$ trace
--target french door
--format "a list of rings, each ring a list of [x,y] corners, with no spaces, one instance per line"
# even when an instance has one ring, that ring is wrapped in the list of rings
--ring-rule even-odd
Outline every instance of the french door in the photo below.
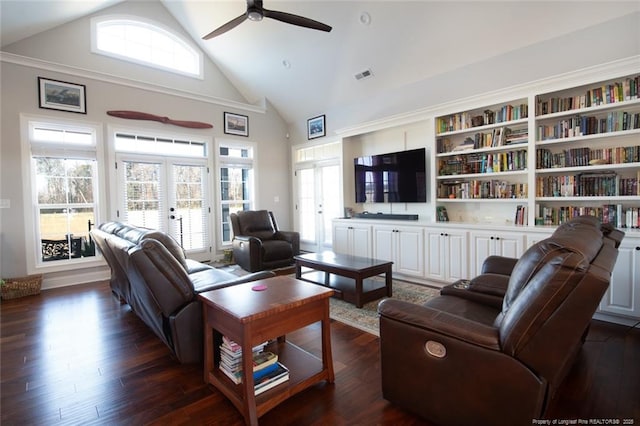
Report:
[[[161,230],[173,236],[189,255],[189,257],[198,260],[209,260],[210,256],[209,208],[208,173],[205,161],[179,158],[155,158],[151,156],[139,156],[121,155],[117,157],[118,185],[118,216],[121,221],[148,228]]]
[[[332,249],[332,220],[341,216],[340,166],[337,162],[325,163],[298,165],[295,174],[297,193],[297,201],[296,205],[298,230],[300,234],[301,249],[306,251],[319,252]]]

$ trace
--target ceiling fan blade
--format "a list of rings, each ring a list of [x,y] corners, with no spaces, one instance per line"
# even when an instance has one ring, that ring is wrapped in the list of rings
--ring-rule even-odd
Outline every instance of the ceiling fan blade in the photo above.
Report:
[[[264,15],[266,17],[274,19],[290,24],[312,29],[328,32],[332,31],[332,27],[317,21],[304,17],[284,12],[263,9]]]
[[[204,40],[208,40],[215,37],[220,35],[234,28],[243,22],[247,19],[247,14],[245,13],[241,15],[230,21],[208,34],[203,37]]]

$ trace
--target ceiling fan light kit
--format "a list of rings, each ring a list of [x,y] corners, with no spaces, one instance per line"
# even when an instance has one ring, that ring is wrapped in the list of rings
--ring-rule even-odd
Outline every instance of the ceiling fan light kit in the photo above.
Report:
[[[284,12],[268,10],[264,8],[262,0],[247,0],[247,8],[246,12],[223,25],[203,37],[205,41],[225,33],[239,25],[247,19],[254,21],[260,21],[265,17],[277,20],[289,24],[322,31],[328,32],[332,31],[332,27],[312,19]]]

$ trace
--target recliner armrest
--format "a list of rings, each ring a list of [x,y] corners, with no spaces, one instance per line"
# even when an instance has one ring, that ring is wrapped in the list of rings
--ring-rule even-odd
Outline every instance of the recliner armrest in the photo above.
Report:
[[[271,271],[260,271],[253,273],[235,278],[229,280],[211,283],[207,285],[202,283],[202,285],[194,283],[194,289],[197,294],[212,290],[227,287],[238,284],[259,280],[273,277],[277,274]]]
[[[380,316],[389,318],[403,323],[409,326],[425,329],[492,350],[500,350],[499,330],[495,328],[429,307],[394,299],[385,299],[378,304],[378,312]]]
[[[276,238],[287,241],[292,244],[293,255],[300,255],[300,237],[299,232],[295,231],[276,231]]]
[[[511,275],[514,267],[518,260],[517,258],[512,258],[501,256],[493,255],[487,257],[483,263],[481,271],[482,274],[489,273],[505,275]]]

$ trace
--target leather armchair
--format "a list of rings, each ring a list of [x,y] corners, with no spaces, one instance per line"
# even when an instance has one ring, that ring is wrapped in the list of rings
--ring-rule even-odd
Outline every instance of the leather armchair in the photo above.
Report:
[[[272,212],[265,210],[243,211],[229,214],[234,235],[232,245],[235,262],[245,270],[252,272],[288,266],[294,263],[293,257],[300,253],[300,238],[298,232],[279,230]]]
[[[487,263],[488,272],[479,280],[471,280],[452,292],[443,291],[441,295],[421,305],[390,299],[379,303],[382,383],[384,397],[434,423],[444,425],[504,425],[527,424],[544,416],[545,408],[571,367],[583,342],[583,337],[606,289],[617,257],[619,243],[625,233],[601,226],[597,220],[579,218],[559,227],[551,237],[532,246],[517,261],[492,258]],[[507,282],[504,294],[499,295],[506,278]]]

